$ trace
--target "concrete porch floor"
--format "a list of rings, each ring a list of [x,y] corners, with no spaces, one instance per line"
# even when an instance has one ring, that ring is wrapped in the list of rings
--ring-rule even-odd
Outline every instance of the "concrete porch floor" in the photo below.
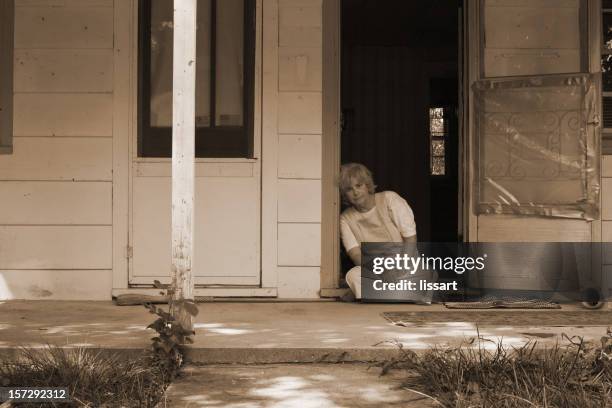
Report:
[[[494,347],[500,339],[506,346],[517,346],[534,339],[542,346],[564,343],[560,334],[583,336],[587,340],[597,340],[606,333],[606,326],[585,321],[578,326],[547,326],[546,321],[536,326],[510,325],[478,328],[465,320],[465,315],[472,311],[447,309],[442,305],[425,306],[404,304],[366,304],[331,302],[232,302],[200,303],[195,325],[196,329],[195,343],[187,351],[187,360],[200,363],[289,363],[359,361],[379,361],[397,353],[397,346],[386,341],[400,341],[406,348],[418,351],[434,346],[445,347],[466,344],[477,336],[477,328],[481,336],[492,342],[482,342],[482,347]],[[155,317],[141,306],[117,306],[109,302],[25,301],[0,301],[0,351],[5,357],[13,353],[17,347],[51,345],[92,347],[132,353],[147,347],[154,332],[145,328]],[[430,321],[410,327],[393,326],[381,316],[382,311],[439,311],[457,316],[449,322]],[[564,305],[562,310],[547,310],[552,315],[569,311],[584,310],[580,306]],[[504,313],[509,311],[497,309],[489,312]],[[612,327],[612,311],[590,313],[609,313]]]

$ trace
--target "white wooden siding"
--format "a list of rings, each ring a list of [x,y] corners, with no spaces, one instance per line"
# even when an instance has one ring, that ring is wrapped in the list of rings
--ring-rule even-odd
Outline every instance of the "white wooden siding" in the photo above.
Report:
[[[279,193],[278,214],[279,222],[309,222],[320,223],[321,219],[321,181],[317,179],[315,180],[279,180]]]
[[[321,228],[320,223],[278,223],[278,246],[279,250],[278,261],[278,266],[320,266],[320,252],[321,246],[320,242],[321,232]]]
[[[0,269],[112,269],[111,248],[112,226],[8,226],[0,226]]]
[[[112,270],[71,270],[4,270],[0,271],[0,299],[29,299],[52,300],[81,299],[103,301],[108,301],[112,288]]]
[[[283,47],[279,49],[279,91],[322,91],[322,70],[317,68],[322,66],[322,56],[321,49],[317,47]]]
[[[15,154],[0,158],[0,191],[12,197],[3,205],[20,210],[0,220],[1,279],[4,285],[0,297],[40,298],[45,297],[71,299],[107,299],[108,287],[122,284],[108,280],[113,265],[112,228],[108,205],[113,194],[111,185],[126,186],[113,178],[113,145],[121,146],[117,132],[128,132],[124,121],[117,123],[118,106],[126,107],[131,97],[124,91],[117,100],[117,92],[134,86],[122,79],[129,76],[116,66],[126,67],[128,62],[120,52],[119,45],[113,50],[114,23],[116,0],[17,0],[15,76],[16,125]],[[322,43],[321,0],[264,0],[263,72],[263,110],[262,119],[264,155],[263,190],[264,209],[262,239],[275,241],[264,245],[274,251],[262,253],[262,263],[279,271],[275,281],[266,278],[261,285],[283,287],[281,297],[316,297],[319,289],[320,241],[321,101]],[[196,173],[211,185],[222,178],[238,180],[253,169],[249,162],[242,166],[196,165]],[[170,176],[164,166],[150,166],[145,161],[134,167],[144,184],[147,177]],[[227,220],[215,220],[215,231],[228,230]],[[152,203],[134,205],[142,213],[156,206]],[[230,248],[219,235],[215,242],[199,242]],[[115,257],[124,257],[121,246],[115,245]],[[83,291],[61,290],[76,283]],[[133,27],[120,27],[116,30],[128,30],[134,35]],[[73,198],[87,193],[87,200]],[[250,214],[246,208],[236,208],[243,213]]]
[[[111,183],[89,182],[58,182],[24,181],[1,181],[0,186],[0,224],[7,225],[29,224],[80,225],[111,225],[112,218]]]
[[[15,13],[14,100],[14,154],[0,157],[0,253],[0,298],[29,298],[109,300],[112,286],[112,193],[113,97],[113,0],[17,0]]]
[[[311,47],[322,48],[322,9],[321,0],[313,0],[297,2],[288,1],[279,3],[279,43],[280,47],[290,46],[297,47],[304,46]]]
[[[89,94],[63,93],[16,93],[14,99],[14,136],[112,136],[112,109],[113,99],[110,93]]]
[[[279,297],[290,298],[317,298],[320,288],[321,240],[321,171],[322,101],[322,0],[280,0],[278,5],[277,102],[277,164],[276,175],[278,236],[277,247],[278,283]]]
[[[53,48],[76,49],[82,48],[113,49],[113,9],[109,7],[84,7],[76,6],[54,7],[47,6],[31,7],[16,7],[15,16],[15,47],[22,49]]]
[[[16,7],[38,6],[57,7],[69,6],[90,7],[113,7],[113,0],[16,0]]]
[[[292,178],[299,179],[303,178],[320,179],[322,175],[322,152],[321,135],[294,135],[284,134],[279,136],[279,144],[278,148],[279,152],[278,175],[279,178]]]
[[[15,52],[14,60],[16,68],[14,78],[14,92],[113,92],[113,51],[108,49],[70,49],[66,50],[58,49],[20,49]]]
[[[316,92],[304,93],[296,92],[279,92],[279,120],[278,125],[280,134],[322,134],[322,92]]]
[[[112,140],[108,138],[42,137],[15,137],[13,154],[0,156],[0,180],[71,180],[110,181],[112,177]]]
[[[320,268],[316,267],[278,267],[278,297],[290,299],[310,299],[319,297],[320,283],[319,285]]]

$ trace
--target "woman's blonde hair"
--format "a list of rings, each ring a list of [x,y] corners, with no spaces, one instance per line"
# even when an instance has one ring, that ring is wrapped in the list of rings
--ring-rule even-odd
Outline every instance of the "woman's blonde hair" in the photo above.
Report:
[[[373,181],[372,173],[367,167],[359,163],[348,163],[341,166],[339,180],[339,187],[343,198],[346,199],[346,193],[351,187],[351,181],[356,180],[366,185],[369,193],[373,194],[375,192],[376,186]]]

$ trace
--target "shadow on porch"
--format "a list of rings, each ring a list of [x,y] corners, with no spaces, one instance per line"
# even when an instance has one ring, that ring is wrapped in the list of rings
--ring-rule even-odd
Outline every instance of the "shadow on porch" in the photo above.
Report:
[[[481,343],[482,347],[494,347],[501,339],[506,346],[519,346],[533,339],[543,346],[563,342],[561,334],[585,336],[585,340],[598,340],[606,331],[605,317],[609,315],[612,326],[612,311],[589,311],[578,325],[575,321],[566,325],[550,324],[545,317],[536,324],[523,322],[521,318],[499,325],[475,325],[468,315],[474,311],[445,309],[443,305],[377,304],[354,304],[334,302],[224,302],[199,303],[200,313],[195,321],[196,335],[194,344],[187,349],[186,358],[194,362],[215,363],[278,363],[301,362],[378,361],[397,354],[397,343],[416,351],[436,346],[447,347],[468,344],[479,335],[488,341]],[[74,347],[79,346],[133,352],[146,348],[154,332],[145,328],[154,318],[143,306],[116,306],[110,302],[26,301],[0,301],[0,351],[11,354],[16,347],[54,345]],[[381,314],[396,311],[424,312],[427,317],[407,327],[392,325]],[[564,313],[581,310],[580,306],[564,305],[562,310],[537,311],[557,322]],[[493,310],[485,313],[510,313],[506,310]],[[526,309],[523,313],[535,313]]]

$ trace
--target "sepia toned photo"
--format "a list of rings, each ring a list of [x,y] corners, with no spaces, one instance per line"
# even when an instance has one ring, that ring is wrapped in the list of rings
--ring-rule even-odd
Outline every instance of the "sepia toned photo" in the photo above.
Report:
[[[598,408],[612,406],[612,29],[612,0],[0,0],[0,407],[152,407],[270,408],[489,407]]]

